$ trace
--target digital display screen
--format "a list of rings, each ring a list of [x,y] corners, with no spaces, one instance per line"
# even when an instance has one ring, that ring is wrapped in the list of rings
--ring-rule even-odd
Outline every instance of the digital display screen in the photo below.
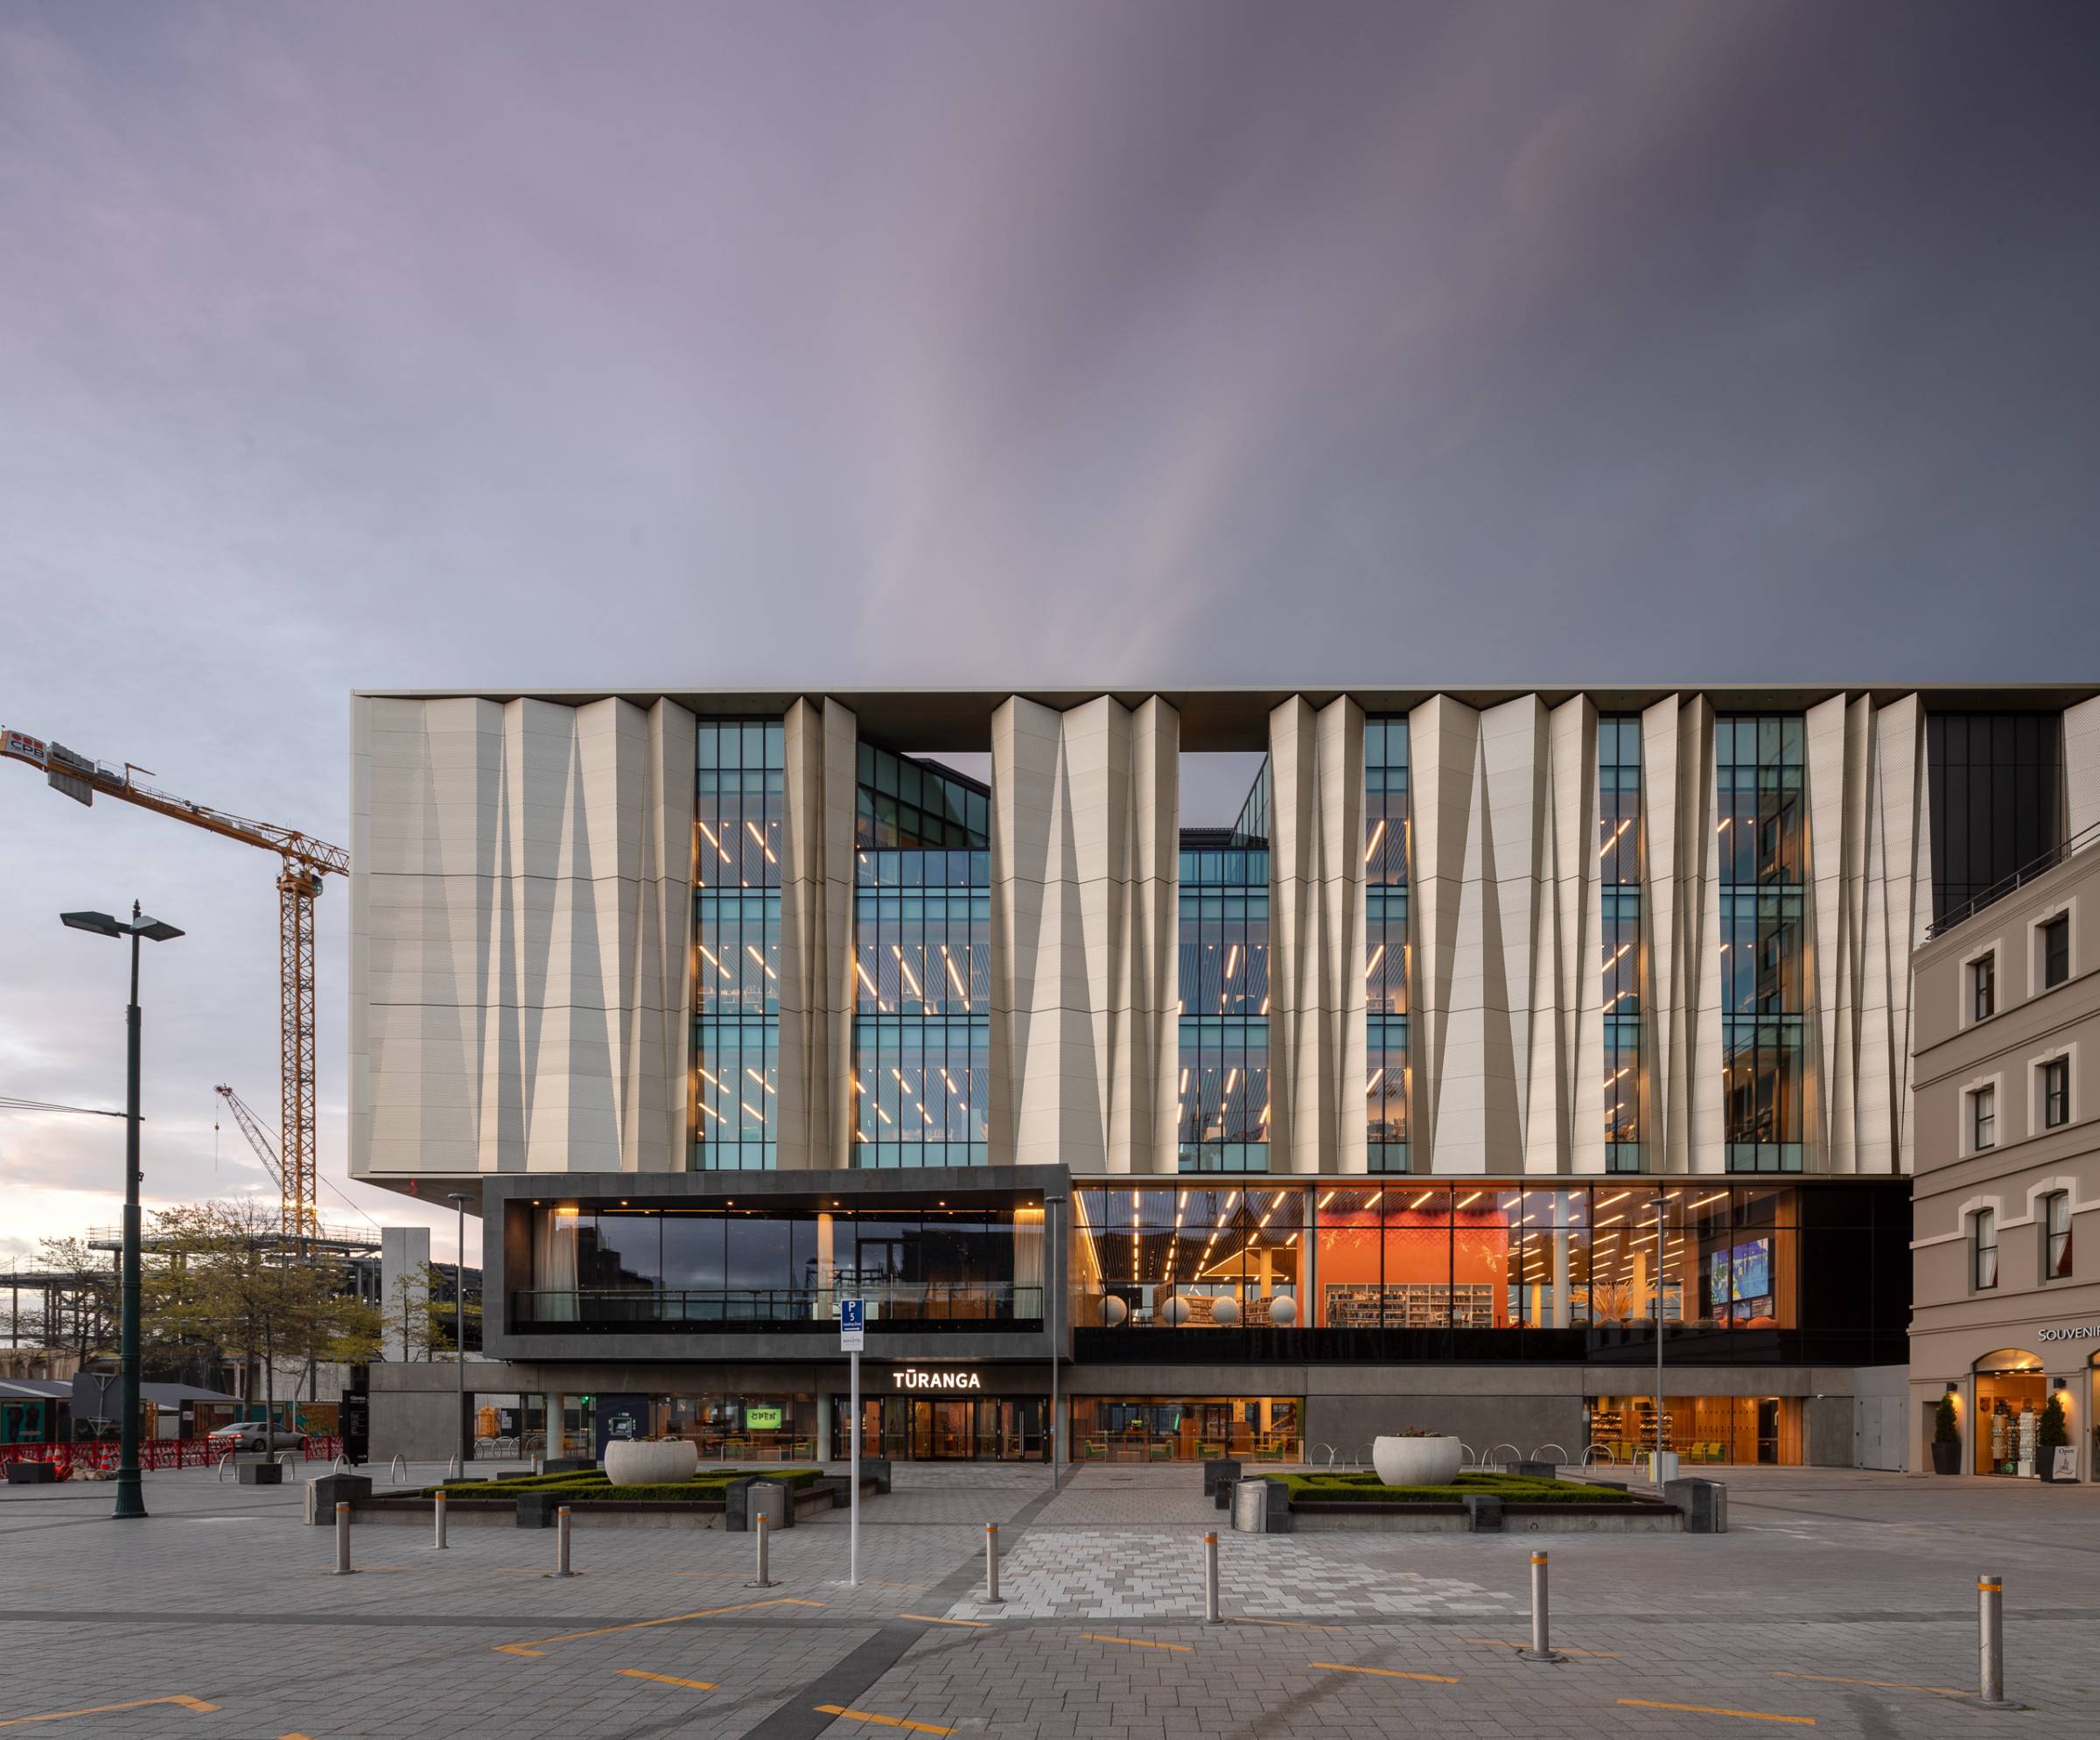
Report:
[[[783,1408],[779,1406],[746,1406],[745,1412],[746,1429],[756,1431],[779,1430],[783,1423]]]
[[[1712,1306],[1718,1312],[1732,1301],[1768,1303],[1773,1291],[1770,1238],[1758,1238],[1736,1245],[1732,1250],[1710,1252],[1710,1290]]]

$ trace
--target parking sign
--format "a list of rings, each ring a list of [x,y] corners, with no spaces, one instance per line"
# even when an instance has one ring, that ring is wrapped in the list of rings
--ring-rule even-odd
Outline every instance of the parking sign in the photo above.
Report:
[[[839,1320],[842,1351],[858,1352],[863,1350],[864,1333],[864,1300],[860,1298],[849,1298],[839,1301]]]

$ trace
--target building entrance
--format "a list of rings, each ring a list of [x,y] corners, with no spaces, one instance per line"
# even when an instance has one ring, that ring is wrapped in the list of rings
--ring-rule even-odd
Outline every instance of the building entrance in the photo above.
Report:
[[[863,1399],[863,1453],[903,1460],[1040,1461],[1047,1458],[1043,1428],[1047,1406],[1043,1399],[1028,1397],[982,1397],[962,1400],[891,1396]],[[832,1456],[842,1459],[850,1454],[845,1399],[834,1399]]]

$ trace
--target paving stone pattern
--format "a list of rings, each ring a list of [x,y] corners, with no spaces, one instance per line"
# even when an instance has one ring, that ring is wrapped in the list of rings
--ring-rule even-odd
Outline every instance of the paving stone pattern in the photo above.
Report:
[[[1200,1534],[1222,1518],[1201,1503],[1196,1469],[1082,1469],[1053,1499],[1042,1469],[900,1467],[895,1493],[866,1504],[860,1588],[846,1589],[844,1516],[784,1530],[773,1543],[774,1589],[752,1589],[751,1536],[576,1525],[574,1579],[554,1580],[552,1533],[458,1526],[444,1554],[416,1526],[355,1528],[356,1577],[333,1577],[332,1533],[302,1525],[298,1489],[240,1489],[198,1471],[149,1475],[147,1521],[115,1524],[107,1484],[0,1489],[0,1723],[88,1711],[0,1733],[222,1740],[706,1736],[730,1740],[895,1739],[900,1721],[994,1740],[1260,1740],[1410,1735],[1584,1740],[1738,1735],[1780,1726],[1888,1740],[2090,1732],[2092,1637],[2100,1617],[2100,1490],[1789,1469],[1728,1470],[1733,1531],[1726,1536],[1232,1535],[1222,1529],[1225,1624],[1199,1619]],[[1956,1701],[1974,1682],[1976,1573],[2006,1577],[2008,1686],[2027,1713],[1989,1714]],[[1558,1666],[1524,1662],[1530,1552],[1551,1551]],[[1002,1523],[1004,1607],[979,1602],[984,1521]],[[820,1702],[890,1718],[886,1724],[818,1711]]]
[[[947,1617],[972,1619],[1029,1617],[1203,1618],[1200,1533],[1141,1529],[1048,1528],[1038,1526],[1001,1561],[1001,1607],[988,1606],[977,1596],[956,1602]],[[1362,1618],[1430,1614],[1494,1614],[1520,1610],[1525,1603],[1466,1581],[1400,1569],[1401,1553],[1376,1545],[1341,1558],[1321,1539],[1222,1534],[1219,1546],[1221,1607],[1246,1617]]]

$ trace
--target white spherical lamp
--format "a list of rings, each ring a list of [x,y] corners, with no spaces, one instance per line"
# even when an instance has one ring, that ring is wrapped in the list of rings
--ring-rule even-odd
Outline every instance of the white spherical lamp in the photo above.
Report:
[[[1269,1306],[1270,1323],[1278,1326],[1288,1326],[1294,1323],[1297,1315],[1297,1305],[1295,1300],[1288,1296],[1280,1296],[1270,1299]]]
[[[1187,1323],[1191,1315],[1191,1309],[1186,1300],[1177,1294],[1169,1298],[1159,1309],[1159,1319],[1169,1327],[1180,1327]]]
[[[1103,1324],[1109,1327],[1119,1326],[1124,1323],[1128,1315],[1128,1305],[1120,1296],[1109,1295],[1102,1301],[1102,1314]]]
[[[1212,1309],[1212,1320],[1217,1326],[1228,1327],[1236,1325],[1240,1320],[1240,1309],[1236,1301],[1228,1297],[1220,1297],[1214,1301]]]

